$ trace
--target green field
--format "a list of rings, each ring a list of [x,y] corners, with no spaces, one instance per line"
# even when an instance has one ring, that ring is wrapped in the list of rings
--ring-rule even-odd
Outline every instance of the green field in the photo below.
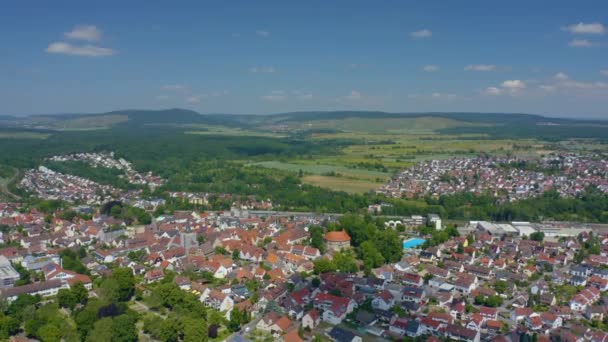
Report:
[[[378,189],[383,184],[378,182],[367,181],[360,179],[356,179],[340,177],[317,175],[309,175],[302,178],[303,182],[309,184],[331,189],[337,191],[344,191],[348,193],[362,193]]]
[[[397,134],[430,134],[442,129],[461,127],[477,127],[490,126],[486,124],[467,122],[448,118],[434,117],[394,118],[384,118],[380,119],[368,118],[352,117],[338,120],[322,120],[299,122],[291,122],[287,124],[291,129],[309,130],[330,129],[339,130],[345,132],[373,133],[378,134],[386,133]]]
[[[0,139],[45,139],[47,138],[51,135],[47,133],[34,132],[30,131],[7,131],[5,132],[0,132]]]
[[[307,163],[292,163],[276,161],[263,161],[265,162],[260,162],[248,164],[248,166],[255,166],[278,169],[288,171],[297,172],[301,171],[306,174],[325,175],[332,173],[340,174],[346,177],[352,177],[366,179],[385,178],[390,176],[388,173],[363,169],[357,169],[338,166],[313,163],[305,164]]]

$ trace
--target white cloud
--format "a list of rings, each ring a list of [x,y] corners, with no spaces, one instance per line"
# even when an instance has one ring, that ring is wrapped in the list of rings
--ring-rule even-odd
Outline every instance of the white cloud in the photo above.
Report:
[[[156,99],[161,101],[168,100],[170,97],[167,95],[159,95],[155,97],[157,98]]]
[[[272,94],[270,95],[261,96],[261,99],[265,101],[274,102],[278,102],[283,101],[286,99],[286,95]]]
[[[348,95],[344,97],[348,100],[360,100],[362,97],[362,93],[358,91],[354,90],[352,90],[349,95]]]
[[[252,73],[275,73],[276,71],[276,69],[274,67],[270,66],[263,66],[259,67],[253,67],[248,70]]]
[[[423,67],[423,71],[428,72],[435,72],[439,70],[440,68],[439,66],[435,65],[426,65]]]
[[[502,92],[503,91],[499,88],[495,87],[487,87],[483,92],[484,94],[488,95],[497,96],[495,95],[500,95]]]
[[[206,94],[202,94],[198,95],[193,95],[186,98],[185,101],[188,103],[200,103],[203,98],[207,98],[209,96]]]
[[[606,29],[604,25],[600,23],[584,23],[580,22],[580,23],[567,26],[561,29],[569,32],[573,34],[600,34],[600,35],[605,33]]]
[[[604,89],[608,88],[608,83],[602,82],[584,82],[578,81],[568,80],[563,82],[559,83],[559,86],[567,88],[586,89]]]
[[[266,30],[256,30],[256,35],[260,36],[261,37],[268,37],[270,34],[270,32]]]
[[[102,33],[96,26],[92,25],[80,25],[75,27],[72,31],[64,33],[65,37],[70,39],[79,40],[83,40],[91,42],[99,41],[101,39]]]
[[[310,100],[314,97],[313,96],[312,94],[301,94],[303,95],[298,95],[298,97],[297,98],[301,100]]]
[[[549,92],[554,92],[557,88],[556,86],[552,85],[540,85],[539,88],[544,91]]]
[[[466,71],[479,71],[484,72],[497,70],[495,65],[487,64],[469,64],[471,65],[467,65],[464,69]]]
[[[228,94],[228,91],[224,90],[220,91],[214,91],[209,94],[210,97],[217,97],[224,96]]]
[[[522,90],[526,88],[526,84],[523,81],[519,80],[506,80],[500,85],[504,88],[511,91],[516,92]]]
[[[513,95],[517,95],[527,87],[524,81],[518,80],[507,80],[503,82],[499,87],[492,86],[485,89],[481,92],[485,95],[495,96],[505,94],[505,93]]]
[[[423,30],[415,31],[410,33],[410,37],[414,38],[419,39],[429,38],[432,37],[432,31],[431,31],[427,29],[421,29]]]
[[[569,79],[568,75],[562,72],[560,72],[555,75],[554,74],[554,79],[561,81],[567,80]]]
[[[608,76],[608,69],[602,69],[601,71],[600,69],[600,74],[604,76]]]
[[[446,100],[450,100],[456,98],[456,95],[454,94],[446,93],[442,93],[436,92],[431,94],[431,98],[436,99]]]
[[[115,55],[115,52],[113,49],[109,48],[100,47],[92,45],[82,45],[78,46],[65,42],[52,42],[45,50],[47,53],[72,55],[94,57],[107,56]]]
[[[166,84],[168,85],[164,85],[160,88],[163,90],[169,90],[174,91],[183,90],[187,88],[185,85],[179,84]]]
[[[590,47],[594,44],[592,42],[586,39],[575,39],[571,41],[570,41],[568,45],[571,47]]]

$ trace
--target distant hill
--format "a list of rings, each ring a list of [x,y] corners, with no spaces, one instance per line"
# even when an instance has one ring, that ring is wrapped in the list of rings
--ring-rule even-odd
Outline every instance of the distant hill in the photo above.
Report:
[[[205,125],[267,130],[277,125],[286,126],[291,130],[306,132],[327,132],[414,133],[437,132],[455,134],[484,134],[495,137],[510,136],[521,136],[596,137],[607,138],[608,120],[587,120],[545,117],[540,115],[509,113],[472,113],[464,112],[446,113],[438,112],[416,113],[392,113],[377,111],[328,111],[290,112],[265,115],[203,114],[187,109],[174,108],[161,110],[142,110],[132,109],[93,114],[73,114],[39,115],[24,117],[0,116],[0,127],[5,127],[46,130],[88,130],[118,128],[131,129],[144,126],[175,127],[186,125]]]

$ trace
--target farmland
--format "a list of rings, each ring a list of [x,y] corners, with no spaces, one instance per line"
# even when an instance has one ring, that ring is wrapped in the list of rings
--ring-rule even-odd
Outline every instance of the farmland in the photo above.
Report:
[[[317,175],[310,175],[302,177],[302,181],[305,183],[322,187],[337,191],[344,191],[348,193],[361,193],[378,189],[381,184],[376,182],[361,180],[363,179],[356,179],[341,177]]]
[[[40,139],[45,139],[49,137],[51,135],[48,133],[44,133],[32,131],[0,131],[0,139],[35,139],[39,140]]]

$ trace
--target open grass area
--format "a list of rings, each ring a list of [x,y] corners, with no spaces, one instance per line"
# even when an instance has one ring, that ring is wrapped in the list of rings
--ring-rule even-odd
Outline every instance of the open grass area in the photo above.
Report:
[[[364,179],[369,180],[374,180],[377,178],[383,179],[390,176],[389,174],[385,172],[362,169],[349,168],[343,166],[326,164],[322,164],[318,158],[314,161],[308,161],[300,160],[292,162],[269,161],[247,164],[250,166],[257,166],[282,170],[286,171],[297,172],[301,171],[306,174],[325,175],[331,173],[335,173],[347,177]]]
[[[350,193],[361,193],[371,191],[379,188],[383,184],[375,182],[342,177],[315,175],[303,176],[303,182],[314,185],[338,191],[344,191]]]

